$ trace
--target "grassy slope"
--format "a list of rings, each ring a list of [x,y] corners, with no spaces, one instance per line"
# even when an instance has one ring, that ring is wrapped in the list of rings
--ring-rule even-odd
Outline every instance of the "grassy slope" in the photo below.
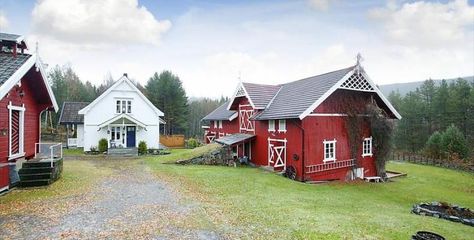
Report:
[[[215,217],[216,224],[222,224],[221,231],[246,237],[259,238],[342,239],[409,239],[412,234],[420,230],[430,230],[441,234],[450,239],[467,239],[474,235],[474,228],[464,225],[434,218],[418,216],[410,213],[412,205],[419,202],[437,200],[450,202],[474,208],[474,175],[440,168],[402,163],[389,163],[388,169],[408,173],[408,177],[398,179],[394,182],[385,184],[367,184],[363,183],[316,185],[311,185],[290,181],[282,177],[253,168],[238,168],[207,166],[180,166],[160,163],[189,157],[204,149],[194,150],[174,150],[171,155],[149,158],[145,161],[151,165],[158,175],[177,186],[184,192],[204,202],[207,212]]]

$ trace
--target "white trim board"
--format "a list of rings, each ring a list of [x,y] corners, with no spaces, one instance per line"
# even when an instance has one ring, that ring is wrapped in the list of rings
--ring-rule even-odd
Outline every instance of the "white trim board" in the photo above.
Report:
[[[342,78],[327,91],[308,108],[302,113],[298,116],[300,120],[308,116],[323,102],[332,94],[338,89],[344,89],[346,88],[341,88],[342,83],[344,83],[348,78],[354,74],[357,68],[357,65]],[[401,116],[384,96],[381,92],[377,87],[367,75],[363,69],[360,70],[361,73],[368,82],[375,90],[376,91],[369,91],[371,92],[375,92],[382,100],[392,112],[398,120],[399,119],[403,118]]]
[[[233,96],[231,98],[227,107],[227,110],[231,111],[230,110],[230,109],[234,101],[237,96],[238,91],[242,88],[244,90],[245,94],[245,96],[248,100],[253,109],[257,109],[254,104],[247,91],[243,83],[244,82],[240,82],[237,87],[235,91],[234,92]]]

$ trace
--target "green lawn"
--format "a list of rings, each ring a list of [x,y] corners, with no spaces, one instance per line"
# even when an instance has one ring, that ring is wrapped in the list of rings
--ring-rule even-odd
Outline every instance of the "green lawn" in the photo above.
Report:
[[[201,148],[195,150],[173,150],[169,156],[149,157],[145,160],[159,176],[177,187],[179,191],[190,196],[190,200],[197,199],[203,203],[203,208],[212,218],[215,224],[222,227],[221,231],[238,237],[270,239],[276,238],[323,239],[409,239],[412,234],[420,230],[433,231],[443,235],[448,239],[471,239],[474,234],[474,227],[435,218],[419,216],[409,213],[413,204],[425,201],[444,201],[474,208],[474,175],[441,168],[394,162],[388,164],[388,169],[407,173],[408,176],[397,179],[393,182],[384,184],[352,183],[334,183],[322,185],[312,185],[291,181],[275,174],[252,168],[240,168],[209,166],[185,166],[163,163],[196,155],[205,149]]]
[[[71,156],[84,155],[84,153],[83,148],[68,148],[70,149],[65,148],[64,150],[63,148],[63,155],[67,156]]]

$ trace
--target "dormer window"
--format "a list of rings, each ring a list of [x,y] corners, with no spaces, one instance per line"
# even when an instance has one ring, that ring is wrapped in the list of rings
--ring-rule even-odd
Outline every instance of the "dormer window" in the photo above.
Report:
[[[130,100],[116,100],[116,112],[117,114],[124,113],[131,113],[132,111],[132,107],[131,109],[132,103],[132,101]]]

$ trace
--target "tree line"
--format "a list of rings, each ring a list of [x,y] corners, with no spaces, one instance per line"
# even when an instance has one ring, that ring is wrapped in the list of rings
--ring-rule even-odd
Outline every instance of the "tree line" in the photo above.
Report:
[[[197,137],[202,136],[201,119],[207,114],[228,100],[227,98],[221,97],[220,99],[200,98],[188,98],[180,80],[178,76],[169,71],[164,71],[160,73],[154,73],[148,80],[145,86],[142,85],[137,81],[130,79],[140,91],[159,109],[164,112],[163,120],[167,123],[163,125],[162,133],[171,135],[174,134],[184,134],[188,137]],[[56,66],[48,72],[49,80],[59,106],[59,111],[52,116],[52,126],[58,126],[59,116],[64,102],[91,102],[113,85],[115,81],[109,72],[104,78],[103,82],[97,86],[88,81],[83,82],[70,66]]]
[[[457,150],[465,153],[459,155],[467,156],[468,148],[474,147],[474,82],[469,82],[464,79],[460,78],[449,84],[444,80],[438,83],[430,79],[425,81],[420,87],[404,96],[397,92],[391,92],[389,96],[390,101],[402,116],[401,120],[397,122],[394,134],[394,142],[396,150],[415,152],[429,152],[436,155],[448,151],[447,148],[451,149],[458,147],[464,150]]]

